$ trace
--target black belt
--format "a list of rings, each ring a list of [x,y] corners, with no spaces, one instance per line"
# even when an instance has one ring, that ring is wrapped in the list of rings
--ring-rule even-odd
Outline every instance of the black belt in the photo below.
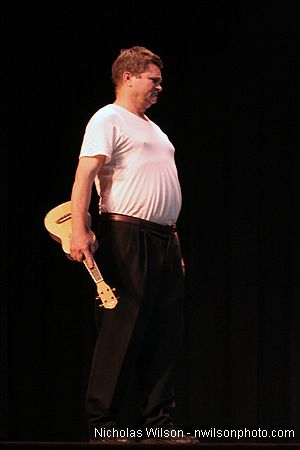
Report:
[[[176,225],[164,225],[143,219],[131,216],[121,214],[113,213],[107,213],[105,212],[100,214],[100,220],[106,220],[126,223],[145,227],[150,229],[156,231],[166,234],[171,234],[177,231]]]

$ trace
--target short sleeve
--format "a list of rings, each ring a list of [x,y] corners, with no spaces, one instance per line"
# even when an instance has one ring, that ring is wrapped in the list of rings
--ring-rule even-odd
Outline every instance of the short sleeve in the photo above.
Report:
[[[114,146],[114,141],[115,133],[113,120],[109,117],[105,115],[98,112],[91,118],[86,127],[81,148],[79,157],[88,156],[92,157],[93,156],[102,155],[106,156],[110,161]]]

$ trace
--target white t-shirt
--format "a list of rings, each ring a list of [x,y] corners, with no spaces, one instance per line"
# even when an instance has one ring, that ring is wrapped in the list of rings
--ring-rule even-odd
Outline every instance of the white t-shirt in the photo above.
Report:
[[[146,121],[119,105],[109,104],[97,111],[92,117],[87,125],[79,157],[88,156],[105,155],[107,158],[98,175],[95,179],[95,184],[100,197],[99,202],[100,212],[109,212],[130,215],[165,225],[175,224],[181,208],[181,191],[174,159],[175,150],[168,138],[155,123],[146,117]]]

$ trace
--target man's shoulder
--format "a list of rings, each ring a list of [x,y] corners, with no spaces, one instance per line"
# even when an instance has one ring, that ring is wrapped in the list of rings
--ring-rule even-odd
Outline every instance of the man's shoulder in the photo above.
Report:
[[[107,105],[100,107],[91,117],[89,121],[90,124],[105,123],[107,124],[108,122],[113,123],[118,120],[118,114],[113,104],[107,104]]]
[[[96,118],[99,117],[111,117],[116,115],[116,112],[113,104],[108,104],[106,105],[101,107],[94,113],[92,117]]]

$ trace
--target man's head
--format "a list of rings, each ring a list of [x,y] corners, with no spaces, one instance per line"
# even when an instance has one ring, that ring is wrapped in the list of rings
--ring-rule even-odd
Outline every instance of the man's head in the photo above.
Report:
[[[160,70],[164,66],[160,57],[144,47],[139,46],[135,46],[128,49],[123,49],[112,65],[112,81],[116,91],[120,85],[124,82],[123,74],[127,72],[136,77],[145,72],[146,72],[150,64],[157,66]]]

